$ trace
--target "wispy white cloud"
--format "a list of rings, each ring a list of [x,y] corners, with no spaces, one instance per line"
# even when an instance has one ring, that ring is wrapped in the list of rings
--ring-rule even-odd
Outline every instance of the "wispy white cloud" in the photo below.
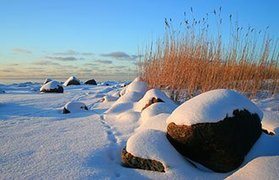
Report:
[[[65,56],[67,57],[59,56],[45,56],[46,59],[54,60],[61,61],[71,61],[84,60],[84,58],[80,58],[72,56]]]
[[[39,60],[41,61],[36,61],[31,64],[36,65],[44,66],[53,65],[60,66],[60,64],[52,61],[44,60]]]
[[[112,61],[108,60],[95,60],[97,61],[93,61],[95,62],[103,64],[112,64]]]
[[[29,50],[22,48],[14,48],[13,47],[12,52],[19,54],[31,54],[33,53]]]
[[[106,57],[108,57],[120,60],[135,60],[140,57],[142,56],[140,55],[130,55],[124,52],[120,51],[116,51],[116,52],[107,53],[105,54],[101,54],[101,56]]]

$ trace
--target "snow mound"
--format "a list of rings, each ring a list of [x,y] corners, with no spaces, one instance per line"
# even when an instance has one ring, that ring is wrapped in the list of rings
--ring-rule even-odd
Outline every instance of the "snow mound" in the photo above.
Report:
[[[183,156],[180,156],[169,142],[166,137],[166,136],[165,132],[159,131],[158,130],[146,129],[147,130],[143,130],[136,133],[128,139],[126,149],[127,151],[135,156],[147,159],[151,159],[156,160],[162,162],[165,168],[174,166],[179,162],[184,161],[182,157]]]
[[[224,179],[226,176],[226,174],[216,173],[212,173],[200,170],[196,168],[177,152],[168,140],[165,133],[161,131],[152,129],[148,129],[139,131],[129,138],[127,142],[126,150],[134,156],[158,161],[162,163],[165,169],[165,172],[162,177],[154,179]]]
[[[217,89],[215,90],[209,91],[199,95],[187,101],[181,105],[176,109],[174,111],[170,116],[167,121],[168,124],[173,122],[177,125],[190,125],[200,123],[211,122],[217,122],[223,119],[227,116],[232,117],[233,111],[237,109],[242,110],[246,109],[251,113],[255,113],[259,115],[260,119],[262,119],[263,115],[262,111],[252,102],[249,99],[235,91],[231,90],[223,89]]]
[[[64,106],[63,111],[64,114],[71,113],[75,113],[87,111],[88,109],[86,105],[84,103],[76,101],[73,101],[69,102]]]
[[[271,156],[267,157],[259,157],[251,161],[242,168],[234,173],[226,179],[235,179],[239,180],[244,179],[242,180],[249,179],[257,180],[268,179],[279,179],[279,156]]]
[[[141,115],[141,119],[147,119],[153,116],[155,116],[159,114],[164,113],[171,114],[175,108],[174,106],[169,106],[168,104],[161,102],[157,102],[159,103],[155,103],[151,105],[142,111]]]
[[[140,131],[146,129],[150,129],[159,130],[165,132],[167,131],[167,125],[166,120],[169,116],[171,114],[165,113],[161,113],[147,118],[141,118],[140,120],[141,124],[137,130],[138,131]]]
[[[43,85],[40,89],[41,92],[50,92],[56,89],[58,90],[59,89],[63,89],[63,88],[59,82],[57,81],[51,81]]]
[[[139,77],[138,77],[128,85],[125,91],[125,93],[133,92],[137,92],[140,93],[145,94],[148,89],[147,83],[142,81],[141,81]]]
[[[119,98],[117,96],[113,96],[108,94],[109,95],[107,95],[102,98],[102,102],[108,102],[115,101]]]
[[[74,85],[80,85],[80,80],[75,77],[76,76],[72,76],[70,77],[65,81],[63,85],[65,86]]]
[[[147,91],[144,96],[135,106],[135,110],[138,111],[142,111],[145,107],[146,109],[146,105],[150,103],[151,100],[152,102],[152,98],[160,99],[161,100],[171,108],[169,109],[172,109],[176,107],[175,103],[170,99],[168,97],[166,94],[158,89],[152,89],[148,91]]]

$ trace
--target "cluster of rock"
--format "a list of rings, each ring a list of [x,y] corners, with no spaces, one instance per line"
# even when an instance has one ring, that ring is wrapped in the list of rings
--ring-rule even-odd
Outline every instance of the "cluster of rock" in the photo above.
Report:
[[[64,91],[63,85],[65,88],[66,86],[75,85],[81,85],[81,81],[74,76],[72,76],[68,78],[63,84],[57,81],[55,81],[51,79],[47,78],[44,82],[41,88],[40,87],[40,92],[47,93],[63,93]],[[89,79],[91,80],[87,80],[84,84],[89,85],[97,85],[97,82],[93,79]]]
[[[245,157],[258,139],[263,131],[269,134],[266,130],[262,130],[261,120],[263,116],[262,111],[251,101],[236,91],[223,89],[216,89],[218,90],[209,91],[193,98],[187,101],[174,110],[168,118],[166,134],[167,138],[174,148],[183,156],[195,163],[201,164],[205,167],[214,171],[223,173],[233,171],[241,165]],[[125,166],[142,169],[164,172],[163,163],[155,159],[149,159],[134,156],[132,152],[129,152],[124,148],[122,152],[122,161]],[[159,90],[153,90],[153,92],[147,92],[148,96],[142,98],[136,105],[136,109],[143,112],[154,104],[164,103],[171,100],[161,95]],[[125,95],[130,87],[128,86],[122,94]]]

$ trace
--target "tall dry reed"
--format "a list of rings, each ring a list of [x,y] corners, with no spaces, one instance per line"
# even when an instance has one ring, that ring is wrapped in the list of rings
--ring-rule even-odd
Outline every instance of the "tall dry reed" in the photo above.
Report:
[[[139,68],[140,76],[148,83],[150,87],[165,88],[172,90],[175,96],[179,94],[189,98],[203,92],[214,89],[221,88],[235,89],[253,96],[259,92],[266,91],[271,94],[278,93],[279,77],[279,53],[276,41],[269,38],[267,31],[257,31],[252,27],[245,28],[239,27],[232,19],[232,15],[229,16],[229,24],[230,34],[228,39],[224,40],[220,28],[222,26],[221,7],[218,12],[214,10],[212,14],[216,19],[216,26],[213,32],[208,23],[208,14],[203,18],[199,20],[193,18],[190,20],[185,18],[183,23],[185,28],[181,31],[181,29],[173,29],[172,20],[165,20],[166,33],[164,38],[157,41],[150,46],[147,50],[144,57],[139,62]],[[215,35],[211,34],[216,31]]]

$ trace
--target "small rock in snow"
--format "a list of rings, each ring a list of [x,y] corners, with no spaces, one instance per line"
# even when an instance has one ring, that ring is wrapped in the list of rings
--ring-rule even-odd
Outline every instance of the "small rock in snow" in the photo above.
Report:
[[[81,102],[73,101],[68,103],[64,106],[63,110],[63,114],[72,113],[74,113],[86,111],[88,110],[87,106],[83,103]]]
[[[97,85],[97,81],[96,83],[95,79],[89,79],[91,80],[87,80],[84,84],[91,85]]]
[[[76,77],[72,76],[69,78],[68,78],[66,82],[64,82],[63,86],[64,84],[64,86],[75,85],[80,85],[80,82]]]
[[[51,81],[45,84],[40,88],[40,92],[49,93],[63,93],[64,90],[62,86],[59,82],[55,81]]]

